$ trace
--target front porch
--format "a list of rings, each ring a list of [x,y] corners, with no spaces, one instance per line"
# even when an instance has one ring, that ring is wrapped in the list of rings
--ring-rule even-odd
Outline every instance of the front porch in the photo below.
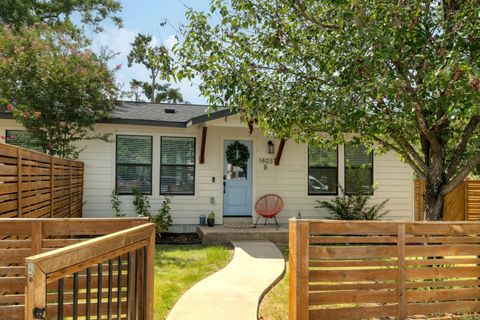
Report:
[[[256,228],[250,227],[239,227],[233,228],[222,225],[215,225],[214,227],[202,226],[197,226],[197,230],[203,245],[220,244],[229,244],[233,241],[258,240],[267,240],[277,244],[288,244],[288,227],[282,226],[277,230],[274,225],[270,225],[264,226],[263,224],[259,224]]]

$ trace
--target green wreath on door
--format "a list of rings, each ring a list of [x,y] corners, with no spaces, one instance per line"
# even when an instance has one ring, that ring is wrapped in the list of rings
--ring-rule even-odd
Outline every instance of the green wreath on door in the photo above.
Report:
[[[246,168],[246,165],[250,157],[250,153],[247,146],[246,146],[238,141],[235,141],[235,142],[227,147],[226,152],[226,158],[228,162],[234,166],[244,169]]]

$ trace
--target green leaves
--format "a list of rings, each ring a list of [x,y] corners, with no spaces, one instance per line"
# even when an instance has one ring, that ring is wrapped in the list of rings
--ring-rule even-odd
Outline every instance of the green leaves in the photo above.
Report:
[[[0,97],[14,106],[13,117],[32,134],[42,149],[53,155],[71,158],[77,157],[80,150],[77,141],[96,137],[106,139],[104,135],[100,136],[91,132],[96,121],[106,116],[114,106],[117,91],[113,72],[109,70],[105,60],[86,49],[86,42],[81,38],[73,38],[69,35],[57,31],[43,24],[34,28],[23,28],[15,32],[7,27],[0,28]]]
[[[426,2],[417,0],[406,3],[386,0],[364,1],[351,0],[339,1],[319,1],[215,0],[211,2],[211,12],[223,11],[220,22],[201,12],[188,11],[188,23],[184,30],[185,39],[179,50],[183,69],[180,73],[189,77],[196,75],[201,79],[201,91],[213,106],[225,106],[239,110],[243,119],[255,119],[266,134],[278,137],[294,136],[300,141],[316,141],[321,143],[327,139],[344,140],[347,134],[358,134],[364,142],[383,151],[394,150],[422,177],[434,174],[444,175],[446,184],[455,184],[471,170],[471,162],[480,162],[478,123],[472,130],[466,128],[469,121],[480,114],[480,7],[475,0],[463,1],[454,6],[451,1]],[[442,167],[442,173],[432,173],[431,166]],[[320,137],[319,132],[328,133]]]
[[[40,23],[48,24],[51,26],[61,26],[72,31],[78,31],[70,19],[71,15],[75,13],[79,15],[82,23],[92,26],[97,31],[101,31],[100,22],[110,17],[116,26],[122,26],[122,21],[120,17],[116,15],[122,8],[120,2],[116,0],[71,0],[67,1],[63,0],[47,0],[43,1],[31,0],[4,0],[0,2],[0,21],[4,24],[8,24],[18,29],[25,26],[31,26]]]
[[[132,44],[132,48],[127,57],[129,68],[134,64],[141,64],[147,69],[150,74],[150,81],[143,81],[135,79],[131,82],[131,87],[141,87],[146,97],[152,102],[169,102],[176,103],[183,102],[183,97],[178,89],[170,88],[170,84],[159,84],[157,80],[170,80],[170,78],[176,79],[173,70],[173,60],[168,50],[164,45],[156,46],[152,46],[153,37],[150,35],[145,35],[139,33]]]

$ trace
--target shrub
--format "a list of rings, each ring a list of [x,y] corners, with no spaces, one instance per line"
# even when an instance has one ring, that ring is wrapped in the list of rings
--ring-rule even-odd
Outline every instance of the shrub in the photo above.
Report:
[[[133,204],[134,204],[137,215],[151,218],[150,209],[150,202],[147,196],[136,189],[133,190],[134,199]]]
[[[155,224],[156,233],[159,235],[165,231],[169,229],[168,228],[172,223],[172,218],[170,213],[171,209],[171,197],[167,196],[166,196],[159,210],[157,215],[152,219]]]
[[[208,216],[208,219],[214,219],[215,218],[215,214],[214,211],[211,211]]]
[[[121,201],[119,197],[119,194],[117,189],[113,189],[111,195],[111,199],[112,207],[115,212],[116,217],[124,217],[125,215],[125,214],[121,212]]]
[[[345,194],[344,189],[340,186],[342,195],[337,197],[331,201],[324,201],[316,200],[319,205],[314,208],[327,208],[332,216],[328,219],[341,220],[379,220],[389,212],[387,211],[382,211],[385,205],[388,201],[388,199],[378,204],[367,206],[367,203],[373,194],[375,187],[365,188],[359,188],[360,191],[350,194]]]

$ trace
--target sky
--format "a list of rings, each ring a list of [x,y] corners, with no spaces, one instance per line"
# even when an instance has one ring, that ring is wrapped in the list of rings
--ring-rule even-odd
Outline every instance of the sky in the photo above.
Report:
[[[102,47],[107,47],[111,50],[120,54],[109,63],[112,68],[121,63],[121,68],[116,72],[117,82],[124,84],[123,90],[127,90],[130,88],[129,84],[131,79],[144,80],[148,80],[148,75],[147,71],[143,66],[135,65],[130,68],[127,65],[127,56],[136,34],[141,33],[151,34],[154,38],[154,42],[158,44],[163,43],[170,49],[174,44],[176,35],[181,39],[179,32],[178,34],[179,27],[187,22],[185,15],[188,6],[196,10],[208,10],[210,0],[121,0],[123,10],[118,14],[123,20],[123,28],[120,29],[109,20],[102,23],[104,31],[100,33],[95,33],[91,30],[87,29],[87,33],[92,40],[92,50],[96,52],[100,51]],[[191,103],[198,103],[202,104],[206,103],[206,99],[200,96],[197,84],[185,80],[178,83],[172,83],[172,87],[178,87],[182,93],[185,100]],[[167,24],[163,27],[159,24],[167,19]]]

